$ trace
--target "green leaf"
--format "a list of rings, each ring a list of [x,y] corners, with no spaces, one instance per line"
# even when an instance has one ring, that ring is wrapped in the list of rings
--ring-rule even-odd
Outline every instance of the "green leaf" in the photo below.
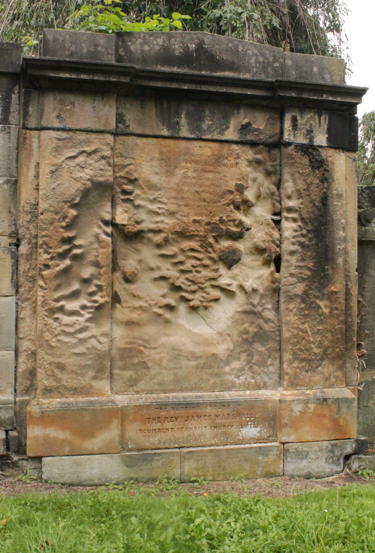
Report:
[[[176,12],[172,13],[172,19],[175,20],[179,19],[181,18],[181,14]]]
[[[184,28],[183,27],[181,21],[176,20],[172,22],[172,25],[180,29]]]

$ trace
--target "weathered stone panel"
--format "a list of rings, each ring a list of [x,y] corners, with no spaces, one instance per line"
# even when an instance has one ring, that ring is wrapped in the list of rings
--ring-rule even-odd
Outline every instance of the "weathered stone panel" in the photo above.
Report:
[[[33,397],[36,387],[36,349],[37,345],[36,334],[37,308],[37,267],[38,245],[38,220],[39,166],[40,159],[39,144],[39,133],[22,130],[20,141],[19,178],[19,240],[17,273],[18,281],[21,283],[18,290],[17,313],[17,386],[18,398]]]
[[[160,96],[156,95],[151,97],[141,97],[121,96],[117,98],[117,117],[116,133],[123,135],[132,135],[169,137],[226,141],[232,141],[244,143],[276,144],[279,140],[281,132],[281,118],[280,111],[275,109],[256,107],[243,104],[229,104],[225,102],[191,99],[187,98],[183,100],[174,96]]]
[[[115,158],[113,314],[113,392],[120,393],[244,390],[278,387],[280,382],[278,298],[279,278],[274,262],[279,252],[279,232],[271,216],[279,213],[279,152],[275,149],[224,143],[128,137],[116,137]]]
[[[281,282],[280,306],[282,325],[282,357],[284,384],[286,388],[318,388],[341,387],[345,386],[346,351],[344,345],[346,341],[345,313],[346,303],[346,234],[345,223],[346,209],[345,196],[346,162],[345,153],[339,150],[333,150],[301,145],[284,147],[282,153],[282,178],[281,192],[283,215],[282,219]]]
[[[34,402],[27,407],[27,454],[32,457],[41,457],[94,454],[118,453],[121,449],[120,426],[120,409],[112,404],[106,405],[99,402],[76,402],[72,404],[68,401],[62,402],[52,400]]]
[[[357,429],[357,398],[349,389],[324,389],[326,390],[308,391],[299,390],[281,393],[279,409],[279,441],[284,442],[307,442],[350,439],[356,437]]]
[[[207,446],[239,444],[247,444],[257,442],[273,442],[277,440],[277,421],[278,399],[266,394],[264,398],[259,397],[251,399],[204,400],[198,401],[194,400],[174,402],[169,397],[169,401],[128,405],[122,408],[123,418],[123,442],[125,449],[135,450],[197,446]]]
[[[104,396],[110,394],[110,311],[112,258],[111,251],[111,220],[113,136],[97,133],[41,131],[40,140],[39,239],[38,322],[38,393],[41,397]]]

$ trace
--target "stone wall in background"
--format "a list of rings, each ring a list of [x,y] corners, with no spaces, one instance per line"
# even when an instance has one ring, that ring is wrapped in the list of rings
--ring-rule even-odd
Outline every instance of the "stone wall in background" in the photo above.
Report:
[[[20,88],[19,78],[21,59],[21,46],[13,44],[0,44],[0,205],[0,430],[0,455],[17,447],[17,434],[15,430],[15,389],[16,335],[16,303],[17,281],[16,276],[18,239],[17,228],[17,175],[19,120],[19,110]]]
[[[357,130],[355,110],[365,90],[345,85],[343,60],[285,53],[280,49],[202,33],[100,35],[45,30],[39,58],[24,58],[13,81],[17,87],[21,75],[20,112],[10,106],[5,135],[16,142],[19,124],[18,181],[11,190],[18,213],[18,229],[8,226],[1,243],[6,271],[1,301],[14,306],[16,290],[11,278],[17,262],[17,324],[4,309],[2,333],[10,339],[0,355],[11,358],[3,409],[11,409],[12,422],[7,431],[14,427],[14,402],[20,454],[42,462],[44,478],[64,483],[100,483],[133,479],[145,480],[167,475],[188,482],[192,476],[216,479],[285,475],[325,475],[341,472],[345,458],[364,447],[365,441],[357,438],[357,304],[356,241],[357,219],[355,161]],[[16,179],[16,146],[5,148],[7,178]],[[17,338],[16,387],[14,380],[15,327]],[[4,216],[17,211],[7,207]]]

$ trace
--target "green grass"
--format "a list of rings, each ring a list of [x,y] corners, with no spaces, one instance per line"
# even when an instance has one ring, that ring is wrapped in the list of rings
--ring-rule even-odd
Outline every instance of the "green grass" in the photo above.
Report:
[[[231,493],[197,496],[176,490],[165,497],[157,491],[135,491],[133,496],[120,489],[101,489],[93,491],[47,495],[22,495],[0,499],[0,553],[128,553],[154,553],[233,552],[237,553],[260,552],[264,553],[361,552],[375,552],[375,488],[371,486],[351,486],[345,488],[304,494],[288,499],[267,499],[260,497],[240,497]]]

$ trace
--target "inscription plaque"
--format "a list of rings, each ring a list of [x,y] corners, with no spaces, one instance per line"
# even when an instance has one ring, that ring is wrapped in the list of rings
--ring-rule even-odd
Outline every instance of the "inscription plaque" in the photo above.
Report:
[[[189,403],[159,403],[123,406],[123,419],[124,447],[130,450],[152,449],[178,447],[244,444],[275,441],[277,434],[277,400],[261,400],[199,402]]]

